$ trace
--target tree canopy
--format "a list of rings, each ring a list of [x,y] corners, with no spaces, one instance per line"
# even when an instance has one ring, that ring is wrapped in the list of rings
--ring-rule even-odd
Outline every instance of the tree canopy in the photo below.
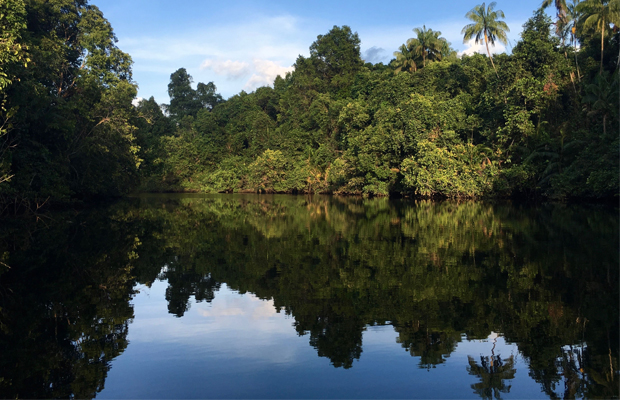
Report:
[[[487,55],[457,55],[440,32],[424,25],[398,49],[389,65],[366,63],[361,59],[359,35],[347,26],[335,26],[309,45],[309,56],[298,56],[292,72],[277,77],[272,85],[223,100],[214,82],[196,84],[184,67],[170,74],[169,104],[157,104],[152,98],[134,106],[137,84],[132,80],[131,57],[117,47],[114,31],[99,9],[85,0],[8,0],[1,5],[2,49],[0,60],[1,107],[0,142],[0,201],[3,209],[36,209],[44,204],[83,201],[98,197],[121,196],[133,191],[234,191],[330,193],[371,196],[399,195],[423,197],[484,197],[613,198],[618,195],[618,139],[611,128],[618,125],[618,100],[614,90],[619,62],[618,1],[598,0],[553,4],[560,8],[555,23],[539,8],[525,24],[520,39],[509,54],[491,55],[489,45],[505,41],[508,28],[495,2],[478,5],[465,15],[472,22],[463,28],[464,41],[485,42]]]
[[[489,49],[489,43],[494,46],[496,40],[507,45],[507,38],[506,33],[510,31],[508,26],[504,21],[500,21],[499,18],[506,18],[502,10],[494,10],[497,2],[491,2],[485,10],[485,3],[476,6],[466,14],[466,18],[474,21],[463,28],[461,33],[464,34],[464,42],[474,39],[476,44],[484,41],[488,55],[492,63],[494,62]]]

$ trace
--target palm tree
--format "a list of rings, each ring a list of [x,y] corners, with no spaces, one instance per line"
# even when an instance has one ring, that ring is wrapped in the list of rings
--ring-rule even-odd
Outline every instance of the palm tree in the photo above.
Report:
[[[410,72],[417,72],[417,64],[419,61],[420,56],[414,49],[413,42],[411,47],[404,44],[399,47],[399,51],[393,53],[396,58],[395,63],[395,73],[398,73],[403,70]],[[409,39],[412,40],[418,40],[416,39]]]
[[[583,25],[585,29],[592,27],[601,31],[601,61],[599,74],[602,75],[603,69],[604,45],[605,30],[609,27],[610,22],[620,26],[620,13],[619,0],[587,0],[577,5],[577,11],[583,14],[586,18]]]
[[[557,10],[557,14],[558,18],[560,18],[565,15],[567,14],[568,10],[567,3],[566,5],[566,0],[543,0],[541,7],[543,9],[547,8],[553,4]]]
[[[439,31],[434,31],[423,26],[422,28],[414,28],[413,30],[416,34],[418,38],[409,39],[407,42],[408,47],[413,48],[418,53],[422,55],[423,63],[424,68],[427,60],[441,60],[444,38],[440,38],[441,32]]]
[[[572,2],[567,5],[567,13],[566,17],[568,21],[567,25],[570,29],[571,41],[574,51],[577,74],[579,81],[581,81],[580,77],[580,73],[577,56],[577,36],[576,38],[577,23],[580,17],[580,14],[576,7],[579,5],[580,0],[572,0]]]
[[[564,47],[566,40],[570,33],[570,27],[571,19],[568,14],[563,14],[565,15],[558,16],[558,19],[555,24],[555,33],[559,38],[561,47]]]
[[[561,46],[564,47],[566,39],[570,36],[570,44],[573,48],[578,78],[580,82],[580,74],[577,56],[576,42],[576,25],[580,15],[576,10],[576,7],[580,0],[571,0],[573,3],[567,3],[566,0],[556,0],[556,7],[558,12],[557,16],[557,20],[554,24],[556,28],[556,34],[561,40]],[[574,78],[574,73],[571,71],[570,76],[575,92],[577,91]],[[551,0],[547,0],[543,2],[541,9],[547,7],[552,4]],[[564,55],[568,63],[568,55],[566,50],[564,50]]]
[[[451,43],[446,40],[447,39],[441,38],[439,39],[442,40],[441,60],[449,60],[453,62],[457,61],[457,52],[451,47]]]
[[[614,104],[614,99],[618,98],[618,86],[619,74],[617,69],[616,71],[610,78],[607,71],[603,74],[596,77],[593,83],[586,86],[583,101],[585,103],[591,104],[591,111],[587,114],[592,115],[603,115],[603,132],[606,136],[606,124],[608,117],[612,119],[616,116],[618,111],[616,106]]]
[[[464,43],[474,38],[476,45],[484,39],[488,54],[497,76],[499,77],[489,49],[489,41],[493,46],[497,40],[504,44],[507,44],[506,32],[510,31],[507,25],[504,21],[499,21],[498,18],[505,18],[504,12],[500,10],[494,11],[497,2],[491,2],[485,10],[485,3],[476,6],[466,14],[466,17],[474,22],[467,25],[463,28],[461,33],[464,34]]]

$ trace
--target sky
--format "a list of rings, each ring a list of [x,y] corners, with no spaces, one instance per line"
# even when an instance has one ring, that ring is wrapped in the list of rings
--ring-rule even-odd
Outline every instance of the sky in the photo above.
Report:
[[[413,35],[412,28],[424,26],[440,31],[459,53],[486,52],[483,44],[463,43],[462,28],[469,23],[464,14],[480,3],[470,0],[389,2],[373,0],[320,0],[306,1],[274,0],[270,1],[238,0],[218,1],[200,0],[90,0],[91,4],[99,7],[111,24],[118,38],[118,47],[131,55],[134,62],[133,77],[139,86],[138,97],[147,98],[154,96],[158,103],[169,103],[167,88],[172,72],[185,67],[194,80],[194,87],[199,82],[213,82],[225,99],[243,91],[250,92],[261,86],[271,85],[276,76],[292,70],[292,66],[299,55],[309,56],[309,48],[319,35],[328,33],[333,26],[347,25],[360,36],[362,58],[369,62],[389,62],[397,48]],[[499,1],[496,8],[505,12],[505,21],[510,29],[508,46],[498,44],[491,52],[510,52],[518,39],[524,23],[540,5],[542,0]]]

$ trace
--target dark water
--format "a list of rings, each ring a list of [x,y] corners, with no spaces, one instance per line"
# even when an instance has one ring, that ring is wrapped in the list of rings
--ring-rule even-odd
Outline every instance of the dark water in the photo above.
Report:
[[[0,397],[5,398],[409,398],[618,398],[619,209],[600,206],[487,204],[481,202],[443,203],[322,197],[225,195],[219,196],[151,196],[132,199],[104,208],[52,214],[35,220],[3,220],[0,229]]]

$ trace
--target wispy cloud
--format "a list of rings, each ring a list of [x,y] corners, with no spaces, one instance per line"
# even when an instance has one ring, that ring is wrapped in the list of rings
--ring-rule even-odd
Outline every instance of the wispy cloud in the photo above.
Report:
[[[252,90],[259,86],[272,84],[278,74],[283,75],[288,72],[299,55],[308,53],[308,48],[315,38],[317,30],[307,26],[308,22],[290,15],[270,16],[255,15],[251,20],[241,20],[229,21],[189,31],[180,30],[174,34],[150,35],[146,37],[123,37],[119,42],[119,47],[131,54],[135,62],[134,69],[134,77],[140,84],[139,95],[143,97],[154,95],[159,102],[168,102],[166,87],[171,73],[182,67],[187,69],[195,82],[214,82],[225,98],[231,96],[242,90]]]
[[[211,70],[217,74],[224,76],[229,79],[238,79],[249,74],[251,70],[250,65],[246,62],[229,60],[223,61],[207,59],[201,64],[200,69],[207,70]]]
[[[226,60],[226,61],[207,59],[201,65],[201,70],[211,70],[217,74],[231,80],[240,80],[251,75],[244,85],[243,90],[252,91],[261,86],[271,86],[278,75],[285,76],[287,72],[292,72],[294,67],[285,67],[273,61],[258,58],[254,58],[251,63],[240,61]]]
[[[244,87],[244,90],[250,91],[262,86],[272,85],[275,79],[279,75],[284,77],[287,72],[292,72],[295,67],[285,67],[273,61],[261,59],[254,59],[253,61],[254,73],[246,83]]]
[[[261,320],[273,318],[278,316],[273,300],[261,300],[252,295],[247,295],[243,297],[225,297],[223,302],[220,295],[217,302],[213,302],[209,308],[199,308],[198,313],[204,317],[243,317],[244,319]]]

